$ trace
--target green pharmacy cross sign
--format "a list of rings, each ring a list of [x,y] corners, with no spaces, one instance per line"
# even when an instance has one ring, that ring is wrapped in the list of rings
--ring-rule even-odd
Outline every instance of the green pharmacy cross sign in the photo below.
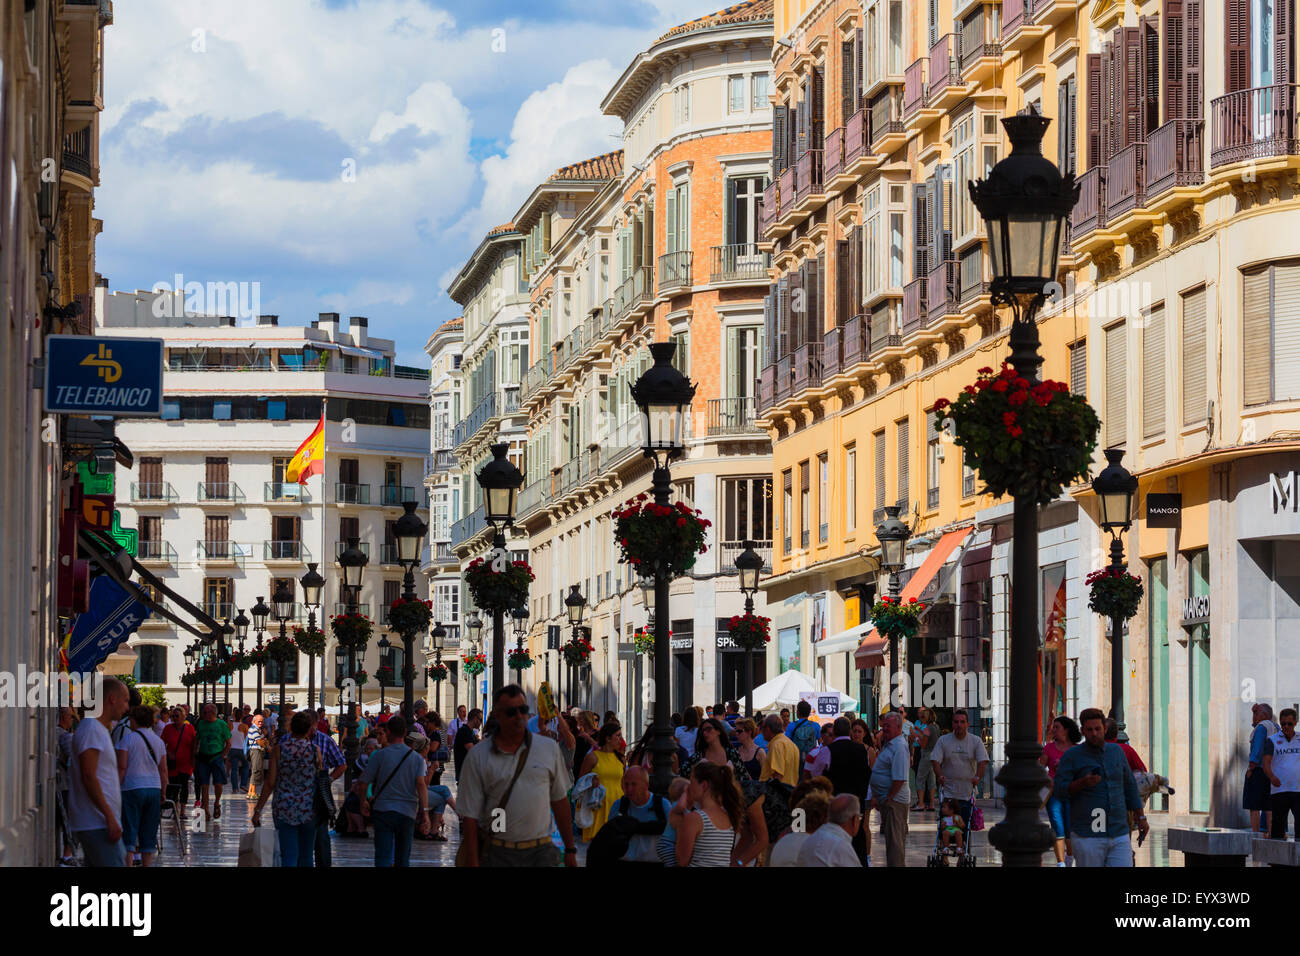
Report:
[[[100,475],[95,469],[95,462],[90,461],[77,463],[77,476],[84,496],[104,495],[113,496],[115,484],[113,473]],[[115,509],[112,513],[111,528],[100,532],[107,537],[133,557],[137,556],[138,540],[138,530],[121,528],[121,513]]]

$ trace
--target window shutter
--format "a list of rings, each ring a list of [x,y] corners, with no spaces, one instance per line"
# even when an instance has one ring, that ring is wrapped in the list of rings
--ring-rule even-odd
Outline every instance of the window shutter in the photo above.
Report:
[[[841,109],[842,125],[846,125],[853,112],[855,84],[854,69],[856,58],[856,46],[854,40],[841,40],[841,58],[840,62],[841,80]]]
[[[852,112],[857,112],[862,106],[864,82],[864,69],[865,51],[864,32],[862,28],[858,28],[855,33],[854,90],[853,108]]]
[[[776,340],[776,314],[777,286],[773,283],[769,288],[768,294],[764,299],[764,334],[766,351],[763,361],[764,367],[774,364],[775,358],[773,351]]]
[[[787,135],[787,142],[785,154],[785,168],[795,165],[798,154],[798,124],[799,118],[802,113],[802,105],[796,104],[795,106],[788,108],[786,129]]]
[[[1278,86],[1291,83],[1293,74],[1294,40],[1295,25],[1294,20],[1294,3],[1284,0],[1274,4],[1273,24],[1275,37],[1274,48],[1274,72],[1273,83]]]
[[[850,256],[850,242],[846,240],[839,240],[836,244],[836,272],[835,277],[836,299],[836,326],[843,326],[852,315],[851,309],[850,286],[851,267]]]
[[[1246,405],[1262,404],[1271,400],[1272,390],[1271,345],[1271,275],[1269,267],[1243,275],[1243,400]]]
[[[1058,110],[1057,119],[1058,149],[1058,165],[1063,173],[1068,172],[1069,125],[1068,112],[1069,91],[1066,83],[1059,83],[1058,88]]]
[[[1250,88],[1249,14],[1250,0],[1225,0],[1225,93],[1230,93]]]
[[[792,275],[786,275],[779,279],[777,285],[776,316],[776,343],[774,347],[774,359],[780,359],[790,352],[790,288]]]
[[[724,215],[726,219],[726,243],[733,245],[746,242],[748,236],[739,229],[739,219],[736,200],[737,188],[737,180],[728,177],[725,181],[724,196],[725,200]],[[752,190],[758,191],[756,181]]]
[[[1070,390],[1072,394],[1087,397],[1087,357],[1086,338],[1075,343],[1070,346]]]
[[[551,214],[548,212],[544,214],[541,222],[542,226],[542,258],[543,262],[551,249]]]
[[[1156,17],[1142,17],[1139,23],[1139,67],[1138,78],[1141,85],[1139,100],[1139,120],[1138,141],[1144,142],[1160,126],[1159,111],[1160,73],[1160,45]]]
[[[653,266],[654,262],[655,208],[653,203],[648,203],[644,210],[643,229],[642,233],[644,245],[642,264],[648,266]],[[681,224],[679,231],[679,239],[684,246],[688,244],[687,236],[689,227],[689,192],[687,188],[679,198],[679,217]]]
[[[776,104],[773,113],[772,164],[773,168],[772,172],[774,177],[779,177],[788,164],[786,160],[786,142],[787,138],[786,129],[788,108],[783,104]]]
[[[675,188],[667,191],[665,199],[666,205],[665,249],[666,253],[672,253],[677,251],[678,230],[677,225],[677,193]],[[730,202],[725,208],[730,210]],[[728,186],[733,182],[727,179]]]
[[[1088,140],[1088,168],[1093,168],[1103,163],[1101,137],[1102,117],[1103,67],[1101,54],[1088,54],[1087,59],[1087,118]]]
[[[788,317],[787,334],[787,354],[791,353],[803,345],[802,336],[807,305],[806,296],[804,289],[804,279],[807,262],[800,265],[799,270],[789,275],[790,302],[790,312]]]
[[[726,365],[726,377],[723,385],[722,396],[729,397],[743,394],[736,389],[738,358],[738,349],[739,343],[738,334],[741,330],[734,328],[727,330],[725,361]]]
[[[861,310],[862,297],[861,290],[862,245],[862,230],[860,226],[855,226],[849,231],[850,253],[850,263],[849,298],[850,304],[849,317],[859,314]]]
[[[938,43],[938,0],[929,0],[928,35],[928,42],[930,48]]]
[[[1161,304],[1154,307],[1147,317],[1142,336],[1142,372],[1143,438],[1153,438],[1165,434],[1166,421],[1165,328],[1165,307]]]
[[[823,317],[824,309],[823,298],[824,257],[820,256],[815,259],[808,260],[806,277],[808,313],[806,317],[805,332],[805,341],[817,345],[821,344],[824,327]]]
[[[897,472],[897,503],[901,506],[909,503],[910,477],[910,424],[908,419],[903,419],[897,423],[897,455],[898,459]]]
[[[1203,16],[1204,0],[1184,0],[1182,25],[1184,40],[1182,59],[1183,73],[1183,117],[1198,119],[1204,116],[1203,99],[1204,82],[1203,75]]]
[[[927,276],[930,268],[930,218],[928,212],[928,183],[915,183],[913,187],[914,199],[914,217],[916,246],[915,253],[915,278],[919,279]]]
[[[1122,85],[1122,94],[1117,90],[1117,101],[1122,96],[1123,112],[1123,127],[1117,136],[1112,155],[1141,140],[1141,107],[1140,96],[1142,83],[1141,72],[1141,48],[1140,29],[1136,27],[1126,27],[1116,31],[1116,46],[1122,48],[1117,59],[1117,79]]]
[[[1102,85],[1100,145],[1100,164],[1105,165],[1114,152],[1113,144],[1115,137],[1116,121],[1115,117],[1117,112],[1122,115],[1122,105],[1115,102],[1115,52],[1113,42],[1108,41],[1104,44],[1102,56],[1103,80]]]
[[[1276,401],[1300,400],[1300,259],[1273,265],[1273,322],[1272,320],[1274,382],[1272,399]]]
[[[875,507],[879,509],[885,507],[886,491],[885,460],[886,436],[883,430],[875,434]]]
[[[1207,412],[1206,350],[1206,289],[1202,287],[1182,297],[1182,424],[1187,425],[1204,420]]]
[[[1184,51],[1184,17],[1183,0],[1164,0],[1162,12],[1162,27],[1164,42],[1164,60],[1163,77],[1164,113],[1163,118],[1165,122],[1184,117],[1184,72],[1185,68]]]
[[[1122,322],[1105,330],[1105,383],[1104,406],[1104,447],[1114,447],[1125,444],[1126,434],[1125,416],[1127,407],[1126,386],[1126,325]]]
[[[1068,172],[1074,173],[1078,171],[1077,158],[1077,131],[1078,127],[1077,116],[1077,77],[1073,75],[1068,79],[1068,88],[1069,96],[1066,116],[1069,135],[1068,154]]]
[[[797,137],[795,159],[801,158],[809,147],[809,126],[811,118],[811,90],[809,81],[805,80],[801,87],[801,97],[798,107],[798,111],[796,131]]]
[[[825,104],[825,66],[819,66],[814,69],[813,76],[813,84],[812,121],[810,125],[810,149],[819,150],[823,149],[824,137],[824,126],[826,113]]]

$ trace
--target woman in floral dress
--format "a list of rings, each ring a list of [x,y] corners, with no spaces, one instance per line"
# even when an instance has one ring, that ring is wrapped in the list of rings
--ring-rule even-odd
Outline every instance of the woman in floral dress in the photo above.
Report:
[[[260,827],[260,814],[268,797],[274,792],[273,817],[279,843],[282,866],[313,867],[316,822],[314,808],[315,777],[320,765],[320,754],[312,738],[315,730],[313,717],[307,710],[294,713],[290,723],[290,733],[272,751],[265,787],[253,811],[252,824]]]

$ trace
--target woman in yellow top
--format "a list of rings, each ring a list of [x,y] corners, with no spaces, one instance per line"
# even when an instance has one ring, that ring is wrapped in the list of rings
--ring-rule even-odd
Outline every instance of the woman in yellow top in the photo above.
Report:
[[[597,749],[592,751],[586,756],[580,769],[579,778],[594,771],[605,791],[604,803],[595,810],[592,825],[583,829],[582,840],[589,842],[609,818],[613,806],[623,796],[622,779],[625,770],[623,754],[627,748],[619,724],[611,721],[599,729],[596,739]]]

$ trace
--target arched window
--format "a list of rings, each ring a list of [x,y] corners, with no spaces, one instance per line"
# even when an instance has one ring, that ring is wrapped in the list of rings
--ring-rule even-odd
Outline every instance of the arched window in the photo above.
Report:
[[[137,656],[137,661],[133,674],[135,681],[140,684],[164,684],[167,680],[167,647],[162,645],[146,644],[136,646]]]

